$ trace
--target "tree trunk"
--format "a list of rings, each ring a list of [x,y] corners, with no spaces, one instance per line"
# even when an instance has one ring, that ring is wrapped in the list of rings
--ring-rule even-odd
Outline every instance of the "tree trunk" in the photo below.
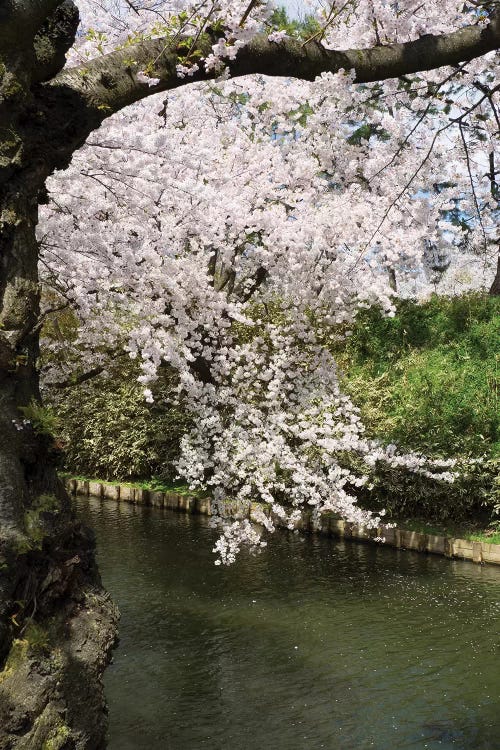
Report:
[[[500,247],[499,249],[498,257],[497,261],[496,274],[492,284],[489,290],[489,294],[493,296],[500,296]]]
[[[388,267],[389,283],[390,288],[395,292],[397,292],[397,282],[395,269],[392,267]]]
[[[117,612],[102,588],[95,563],[93,534],[75,520],[68,496],[56,474],[51,437],[44,428],[44,414],[40,397],[37,367],[39,318],[38,248],[35,234],[39,193],[49,170],[31,158],[26,163],[19,155],[33,152],[25,138],[18,142],[14,134],[14,154],[11,143],[0,144],[0,750],[39,750],[43,747],[99,750],[105,746],[106,716],[101,677],[115,639]],[[14,133],[17,118],[12,116],[9,123]],[[7,120],[4,104],[0,120]]]
[[[30,506],[33,498],[38,492],[55,492],[57,479],[46,458],[48,440],[35,434],[33,427],[23,415],[23,408],[40,401],[36,365],[38,346],[36,327],[39,310],[39,297],[37,273],[37,249],[35,230],[37,207],[35,198],[24,193],[18,185],[6,184],[0,204],[1,235],[0,236],[0,382],[2,405],[0,416],[0,520],[3,533],[23,534],[23,515]]]
[[[72,138],[79,115],[65,91],[60,95],[66,107],[61,111],[53,107],[50,98],[43,105],[36,97],[38,82],[55,73],[64,65],[65,52],[73,41],[79,16],[71,0],[39,0],[35,3],[2,3],[0,30],[0,750],[101,750],[105,745],[106,715],[101,678],[116,636],[117,612],[101,585],[95,562],[93,534],[75,520],[68,496],[55,471],[53,442],[41,403],[37,367],[40,322],[39,315],[38,247],[35,233],[38,216],[38,198],[52,169],[65,166],[86,134],[78,134]]]

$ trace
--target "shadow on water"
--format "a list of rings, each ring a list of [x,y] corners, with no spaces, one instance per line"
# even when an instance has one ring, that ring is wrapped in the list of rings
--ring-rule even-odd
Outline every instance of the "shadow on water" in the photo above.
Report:
[[[79,512],[95,527],[102,578],[122,611],[120,646],[105,679],[110,711],[110,750],[258,750],[266,746],[275,750],[351,750],[421,748],[433,750],[500,750],[498,645],[500,604],[500,569],[368,545],[278,533],[263,553],[255,557],[243,553],[235,565],[223,569],[213,566],[212,548],[215,536],[204,518],[91,499],[79,499]]]

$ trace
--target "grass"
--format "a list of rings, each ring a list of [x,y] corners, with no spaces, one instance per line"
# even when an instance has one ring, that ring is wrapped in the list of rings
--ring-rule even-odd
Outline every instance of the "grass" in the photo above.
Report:
[[[361,312],[346,343],[337,344],[334,353],[343,372],[343,386],[359,409],[368,437],[395,444],[403,451],[417,451],[433,458],[456,458],[465,469],[452,485],[442,486],[407,473],[378,468],[374,490],[366,500],[368,507],[385,507],[396,519],[419,518],[428,523],[465,523],[459,537],[477,532],[484,542],[491,535],[483,516],[500,508],[500,482],[498,475],[500,452],[500,299],[481,293],[471,293],[460,297],[446,298],[434,296],[421,305],[408,300],[398,302],[395,318],[384,317],[380,310],[373,308]],[[454,530],[443,528],[439,532],[457,536]],[[480,464],[467,462],[469,458],[486,460]]]

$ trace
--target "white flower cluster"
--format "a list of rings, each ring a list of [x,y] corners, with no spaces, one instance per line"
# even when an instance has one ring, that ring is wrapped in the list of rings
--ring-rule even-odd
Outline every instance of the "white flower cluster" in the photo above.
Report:
[[[160,82],[159,78],[152,77],[143,71],[138,71],[136,75],[136,79],[139,83],[147,85],[151,87],[157,86]]]
[[[259,531],[247,520],[225,524],[221,535],[216,542],[213,552],[217,555],[215,562],[216,565],[233,563],[242,546],[250,546],[255,549],[263,548],[266,546],[266,542],[262,540]]]
[[[25,428],[31,425],[31,421],[28,419],[18,420],[20,419],[11,419],[12,423],[17,431],[21,431]]]
[[[179,63],[176,67],[177,74],[179,78],[191,77],[199,70],[199,66],[195,63],[194,64],[187,66]]]
[[[268,41],[280,44],[285,38],[286,40],[287,36],[287,32],[283,30],[278,30],[280,31],[275,31],[268,35]]]

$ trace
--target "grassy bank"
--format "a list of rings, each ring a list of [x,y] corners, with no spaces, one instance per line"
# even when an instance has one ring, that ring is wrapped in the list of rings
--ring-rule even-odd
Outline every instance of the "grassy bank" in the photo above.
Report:
[[[398,527],[406,530],[429,534],[441,535],[449,537],[496,544],[500,544],[500,530],[496,530],[490,527],[484,528],[479,521],[446,524],[442,523],[428,523],[424,520],[416,519],[402,519],[397,524]]]
[[[418,451],[430,457],[457,458],[460,475],[453,484],[434,482],[420,476],[382,466],[377,467],[373,479],[373,489],[362,499],[371,508],[385,507],[394,520],[413,518],[448,526],[466,521],[483,529],[496,520],[500,511],[500,380],[500,300],[480,292],[452,298],[433,297],[423,305],[401,300],[394,318],[384,317],[379,310],[372,308],[361,313],[346,344],[335,352],[343,373],[343,386],[358,406],[368,435],[385,443],[395,443],[402,451]]]

